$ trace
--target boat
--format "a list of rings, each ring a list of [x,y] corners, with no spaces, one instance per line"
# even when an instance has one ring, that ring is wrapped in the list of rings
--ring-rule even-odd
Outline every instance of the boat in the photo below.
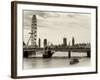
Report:
[[[43,58],[51,58],[54,52],[48,51],[43,54]]]
[[[44,53],[43,54],[43,58],[51,58],[54,53],[51,49],[46,47]]]
[[[77,58],[75,58],[71,60],[70,63],[71,65],[79,63],[79,59]]]

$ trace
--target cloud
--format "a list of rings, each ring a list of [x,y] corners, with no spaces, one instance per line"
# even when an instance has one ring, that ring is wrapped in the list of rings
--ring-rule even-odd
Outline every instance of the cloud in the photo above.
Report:
[[[80,27],[86,29],[88,29],[90,25],[90,15],[89,14],[85,14],[73,13],[65,13],[51,12],[36,11],[24,11],[24,26],[30,27],[31,25],[31,20],[33,15],[36,15],[37,19],[37,23],[38,27],[47,28],[51,28],[55,26],[55,28],[64,27],[64,26],[67,27],[65,26],[72,28],[76,28]]]
[[[69,40],[72,36],[75,36],[76,40],[79,41],[90,41],[90,37],[91,25],[91,14],[84,14],[80,13],[82,14],[76,13],[68,13],[52,12],[36,11],[24,11],[24,29],[27,30],[31,29],[31,20],[33,15],[36,15],[37,19],[37,29],[38,29],[37,31],[38,37],[44,38],[48,38],[51,42],[52,41],[56,43],[60,43],[57,41],[61,41],[59,42],[63,41],[59,39],[63,37],[68,37]],[[26,35],[27,37],[27,34]]]

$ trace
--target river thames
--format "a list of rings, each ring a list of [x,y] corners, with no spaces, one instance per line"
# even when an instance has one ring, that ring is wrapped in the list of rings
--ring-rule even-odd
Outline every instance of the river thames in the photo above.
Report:
[[[37,53],[36,56],[32,56],[28,58],[24,58],[23,61],[23,69],[35,69],[50,68],[55,68],[70,67],[78,67],[91,66],[91,58],[86,57],[86,53],[82,53],[72,52],[71,56],[73,57],[71,58],[68,58],[68,53],[66,52],[57,52],[51,57],[53,58],[42,58],[42,54],[41,53]],[[69,63],[72,58],[75,58],[75,57],[79,59],[79,63],[71,65]]]

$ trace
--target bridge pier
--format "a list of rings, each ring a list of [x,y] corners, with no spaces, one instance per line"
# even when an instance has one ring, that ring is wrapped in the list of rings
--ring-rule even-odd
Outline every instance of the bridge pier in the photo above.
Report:
[[[68,58],[71,58],[71,51],[68,51]]]
[[[28,58],[28,51],[23,51],[23,57]]]
[[[87,57],[91,57],[91,55],[90,51],[87,51]]]
[[[31,55],[33,54],[36,55],[36,51],[24,51],[23,53],[23,57],[27,58]]]

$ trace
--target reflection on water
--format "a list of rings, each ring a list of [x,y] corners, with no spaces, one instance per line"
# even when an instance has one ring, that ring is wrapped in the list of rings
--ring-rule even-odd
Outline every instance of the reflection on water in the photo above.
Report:
[[[90,66],[90,60],[91,62],[90,58],[88,58],[86,57],[86,53],[76,53],[72,54],[74,53],[71,54],[73,58],[74,57],[78,56],[79,62],[78,64],[70,65],[69,63],[70,59],[68,58],[68,54],[64,52],[58,52],[54,54],[52,58],[42,58],[42,55],[38,53],[36,56],[37,57],[24,58],[23,61],[23,68],[26,69],[32,69],[47,68],[58,68],[62,67],[60,68],[65,67],[75,67],[86,66]]]

